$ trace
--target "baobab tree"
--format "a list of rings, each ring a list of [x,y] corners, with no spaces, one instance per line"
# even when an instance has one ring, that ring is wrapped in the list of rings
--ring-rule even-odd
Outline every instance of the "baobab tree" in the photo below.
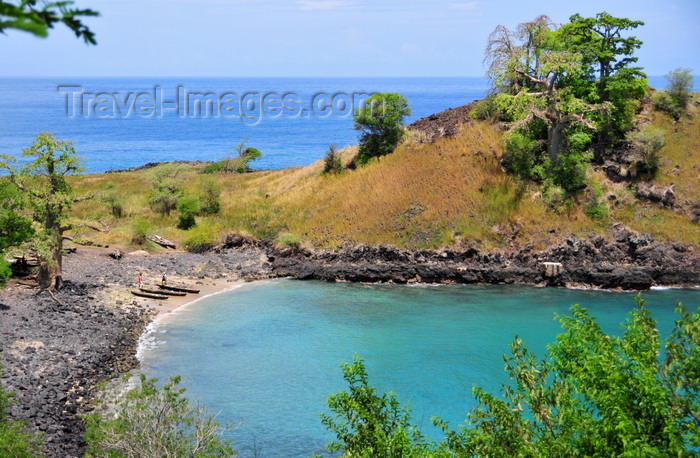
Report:
[[[68,229],[66,212],[74,203],[92,198],[93,196],[77,197],[66,177],[81,171],[80,162],[72,142],[56,140],[52,133],[42,132],[36,137],[32,146],[23,150],[23,157],[34,158],[17,169],[13,164],[17,161],[13,156],[1,155],[0,167],[8,172],[8,179],[21,192],[26,196],[32,218],[38,227],[31,243],[37,254],[39,265],[38,283],[44,289],[60,289],[62,282],[63,233]]]

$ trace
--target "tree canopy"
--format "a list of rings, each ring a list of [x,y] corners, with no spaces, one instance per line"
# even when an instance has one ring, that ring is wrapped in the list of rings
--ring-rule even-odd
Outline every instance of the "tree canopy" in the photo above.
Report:
[[[485,59],[488,66],[487,74],[493,83],[493,94],[485,103],[494,107],[498,117],[510,128],[506,138],[507,152],[504,162],[509,170],[526,178],[549,181],[571,192],[585,186],[585,168],[592,158],[591,145],[603,152],[612,139],[622,138],[622,134],[632,128],[632,119],[646,90],[647,82],[639,68],[630,66],[638,60],[632,54],[642,43],[634,37],[623,37],[621,33],[644,23],[613,17],[605,12],[592,19],[573,15],[569,24],[557,28],[547,16],[540,16],[529,22],[521,23],[514,31],[499,25],[489,36]]]
[[[62,1],[48,2],[37,0],[18,0],[14,1],[0,0],[0,33],[5,33],[9,29],[24,31],[43,38],[48,36],[48,31],[58,23],[62,23],[72,31],[78,38],[82,38],[86,44],[96,45],[95,35],[83,22],[81,18],[99,16],[99,12],[89,9],[73,8],[74,1]]]
[[[358,160],[360,164],[366,163],[372,158],[392,153],[404,133],[401,128],[405,116],[409,116],[411,112],[407,99],[399,93],[377,93],[368,98],[365,104],[354,113],[354,128],[361,132]]]
[[[38,281],[43,288],[60,287],[61,280],[63,233],[68,227],[66,210],[77,202],[91,197],[77,197],[68,181],[67,176],[81,171],[80,162],[72,142],[57,140],[51,133],[43,132],[36,137],[32,146],[23,150],[23,157],[34,159],[15,168],[16,158],[6,155],[0,155],[0,169],[5,169],[9,174],[8,179],[25,198],[33,220],[38,224],[39,228],[32,240],[32,245],[36,252],[40,263]]]

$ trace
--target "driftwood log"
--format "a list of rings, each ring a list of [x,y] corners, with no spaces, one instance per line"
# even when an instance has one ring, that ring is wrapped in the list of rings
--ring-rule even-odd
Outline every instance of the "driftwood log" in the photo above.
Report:
[[[148,236],[147,238],[157,244],[166,248],[171,248],[176,249],[177,245],[173,242],[166,239],[158,235],[154,235],[152,236]]]
[[[109,248],[109,245],[100,244],[89,240],[78,239],[64,235],[62,238],[65,240],[70,241],[76,244],[86,246],[93,246],[101,248]]]

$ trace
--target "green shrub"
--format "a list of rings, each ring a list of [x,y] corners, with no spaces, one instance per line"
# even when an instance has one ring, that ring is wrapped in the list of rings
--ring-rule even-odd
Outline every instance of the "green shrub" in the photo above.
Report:
[[[593,181],[590,186],[590,196],[585,208],[585,212],[591,219],[600,220],[608,216],[609,212],[609,208],[606,202],[600,200],[603,194],[602,187],[598,181]]]
[[[665,75],[669,83],[666,89],[672,102],[674,109],[673,117],[677,120],[687,111],[687,106],[692,97],[692,92],[694,84],[694,78],[692,74],[692,70],[688,68],[678,68]]]
[[[149,201],[152,210],[158,213],[162,216],[168,215],[177,208],[181,192],[178,190],[173,190],[165,188],[160,189],[154,189],[151,193]]]
[[[658,90],[653,92],[651,96],[652,101],[657,109],[661,111],[664,111],[670,114],[673,112],[673,102],[668,92],[662,90]]]
[[[290,246],[295,248],[299,246],[301,242],[301,236],[288,232],[284,232],[279,234],[276,240],[277,244]]]
[[[503,165],[507,171],[525,179],[531,179],[533,176],[533,171],[538,159],[536,149],[537,141],[526,135],[517,131],[511,131],[505,138],[506,145],[505,152],[503,159]]]
[[[257,148],[251,147],[245,147],[247,140],[244,138],[234,149],[232,156],[225,159],[205,166],[201,173],[207,174],[223,172],[228,173],[246,173],[252,171],[249,163],[262,156],[262,154]]]
[[[136,245],[141,246],[145,245],[148,241],[147,236],[151,233],[153,229],[151,225],[147,220],[143,219],[137,219],[132,228],[132,234],[131,243]]]
[[[169,163],[156,167],[149,173],[152,189],[149,198],[149,202],[152,210],[158,213],[162,216],[168,215],[177,208],[178,202],[182,194],[182,178],[178,176],[183,169],[183,165]]]
[[[198,225],[189,231],[189,235],[185,242],[185,249],[190,252],[199,253],[208,251],[220,244],[221,235],[219,227],[205,222]]]
[[[10,267],[11,265],[4,257],[3,253],[0,253],[0,284],[1,284],[8,280],[12,275],[12,271]]]
[[[201,173],[205,174],[209,174],[222,172],[226,171],[225,168],[225,162],[227,161],[220,161],[214,163],[208,164],[205,166]]]
[[[552,208],[556,210],[562,206],[566,200],[567,195],[565,190],[560,186],[551,183],[550,179],[543,187],[542,196],[543,200]]]
[[[664,91],[656,91],[652,96],[652,100],[657,108],[670,114],[675,120],[679,120],[686,112],[688,103],[691,99],[694,82],[694,78],[691,69],[678,68],[665,75],[668,83]]]
[[[343,456],[354,457],[412,457],[425,456],[421,452],[427,452],[427,445],[417,428],[410,424],[410,410],[401,406],[394,393],[376,395],[376,388],[369,386],[368,376],[363,360],[356,354],[352,364],[342,363],[343,379],[348,383],[348,391],[342,391],[327,397],[326,404],[334,415],[320,414],[321,422],[336,436],[337,440],[326,445],[330,452],[343,452]]]
[[[188,230],[196,225],[195,216],[199,211],[199,203],[197,198],[193,196],[186,196],[179,200],[178,209],[180,213],[177,228],[184,230]]]
[[[101,401],[104,413],[98,410],[86,416],[86,440],[88,444],[87,456],[129,457],[228,457],[235,454],[229,441],[221,437],[221,433],[231,426],[221,427],[215,416],[208,413],[205,407],[190,402],[184,394],[186,389],[180,387],[180,377],[172,377],[161,389],[156,386],[157,379],[148,379],[142,374],[140,378],[140,386],[130,390],[122,396],[105,394]],[[123,392],[123,387],[117,392]]]
[[[221,186],[211,180],[206,180],[201,185],[202,193],[199,198],[199,215],[206,215],[219,214],[221,207],[220,200]]]
[[[324,166],[321,172],[321,174],[333,173],[338,174],[342,172],[342,164],[341,159],[337,154],[335,145],[330,145],[325,157],[324,162]]]
[[[653,177],[658,170],[660,161],[659,152],[665,145],[665,132],[663,129],[654,127],[651,125],[646,125],[639,130],[630,131],[626,135],[626,139],[632,144],[636,158],[635,169],[635,174],[648,173]]]
[[[122,218],[124,215],[124,207],[122,198],[116,189],[111,189],[103,193],[100,199],[110,211],[111,214],[116,218]],[[109,186],[112,188],[114,186]]]
[[[12,401],[11,398],[13,394],[6,391],[4,387],[0,384],[0,456],[4,457],[23,458],[32,458],[38,456],[42,456],[41,449],[41,444],[42,440],[40,436],[30,433],[24,432],[24,422],[13,420],[7,412]],[[0,377],[2,374],[2,366],[0,366]]]
[[[477,102],[473,109],[469,113],[470,117],[481,120],[491,120],[496,119],[499,115],[499,108],[496,103],[495,96],[491,95],[485,99]]]
[[[586,172],[593,156],[591,152],[587,150],[592,138],[590,132],[574,131],[567,134],[567,149],[559,154],[559,164],[551,170],[549,174],[554,184],[560,186],[568,192],[576,192],[586,187]]]

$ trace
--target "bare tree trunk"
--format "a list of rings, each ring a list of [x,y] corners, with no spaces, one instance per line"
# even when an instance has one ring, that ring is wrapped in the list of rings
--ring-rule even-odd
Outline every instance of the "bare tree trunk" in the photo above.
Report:
[[[548,138],[547,147],[548,153],[552,166],[555,167],[560,164],[560,160],[559,155],[563,148],[563,142],[564,138],[563,133],[565,127],[565,123],[554,120],[548,130]]]
[[[49,259],[39,259],[38,284],[43,289],[61,289],[63,285],[62,274],[62,230],[54,224],[54,227],[47,228],[55,238],[52,242]]]

